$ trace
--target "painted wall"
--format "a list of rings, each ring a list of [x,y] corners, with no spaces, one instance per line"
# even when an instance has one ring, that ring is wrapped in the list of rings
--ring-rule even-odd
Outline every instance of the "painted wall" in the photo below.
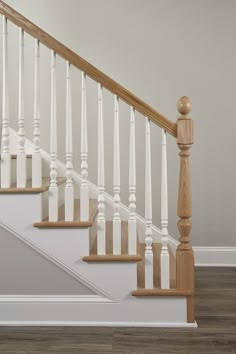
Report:
[[[236,72],[235,68],[236,56],[235,42],[236,24],[235,20],[236,2],[232,0],[153,0],[43,0],[39,1],[25,0],[5,0],[8,3],[82,56],[153,106],[163,114],[175,121],[177,117],[176,102],[181,95],[189,95],[193,104],[192,116],[195,122],[195,143],[192,152],[193,227],[192,236],[193,244],[197,246],[235,246],[236,177],[236,171],[232,157],[235,137],[235,111],[234,106],[236,87]],[[178,153],[174,139],[170,137],[168,141],[168,155],[170,222],[169,233],[177,238],[176,218],[176,208],[178,177]],[[96,85],[88,81],[89,179],[96,182],[96,165],[97,151],[96,144],[97,116]],[[42,147],[49,149],[50,78],[49,73],[50,53],[43,48],[41,70],[42,74],[41,87],[42,108],[41,112],[42,130]],[[160,129],[152,126],[153,195],[153,221],[158,226],[160,222]],[[108,192],[112,191],[113,96],[106,92],[104,95],[106,159],[106,184]],[[137,211],[144,215],[144,119],[137,114],[136,130],[137,134]],[[127,204],[128,194],[128,144],[129,140],[128,107],[121,103],[121,174],[122,200]],[[64,160],[65,84],[65,63],[60,59],[58,63],[58,111],[59,157]],[[8,30],[11,40],[10,49],[11,124],[15,128],[17,113],[17,66],[16,31],[13,27]],[[33,42],[27,35],[26,48],[26,98],[27,136],[32,137],[31,121],[32,117],[33,58]],[[73,105],[75,168],[79,170],[80,94],[80,74],[73,69]]]
[[[0,295],[5,295],[9,294],[14,295],[90,295],[94,293],[84,285],[75,279],[39,254],[31,248],[19,240],[1,227],[0,228],[0,285]]]

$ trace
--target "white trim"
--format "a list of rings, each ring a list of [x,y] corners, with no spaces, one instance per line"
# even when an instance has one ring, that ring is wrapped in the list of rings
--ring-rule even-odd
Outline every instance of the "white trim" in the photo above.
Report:
[[[68,295],[33,295],[0,295],[0,303],[28,303],[26,304],[39,303],[74,303],[84,304],[91,303],[113,303],[113,301],[107,298],[101,297],[98,295],[74,295],[76,296]]]
[[[200,266],[231,267],[236,267],[236,247],[193,247],[195,259],[195,266]]]
[[[106,298],[113,302],[116,302],[111,296],[107,294],[103,291],[93,284],[91,283],[81,275],[77,273],[70,268],[54,256],[37,245],[33,243],[30,239],[27,238],[27,236],[23,235],[8,224],[2,220],[0,218],[0,226],[2,227],[9,232],[15,237],[28,246],[33,249],[39,254],[41,255],[56,266],[84,285],[92,291],[96,293],[98,295],[103,298]]]
[[[90,322],[68,321],[0,321],[0,326],[72,326],[95,327],[151,327],[174,328],[198,328],[197,322],[192,323],[178,322],[140,322]]]

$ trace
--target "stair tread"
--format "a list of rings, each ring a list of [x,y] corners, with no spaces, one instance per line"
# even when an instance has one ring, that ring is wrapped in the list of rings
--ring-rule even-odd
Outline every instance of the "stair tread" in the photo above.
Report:
[[[65,204],[61,205],[58,210],[58,221],[53,222],[48,220],[48,215],[42,222],[38,222],[34,223],[34,226],[40,228],[61,228],[72,227],[70,228],[77,227],[90,227],[92,226],[97,214],[97,200],[95,199],[90,199],[89,204],[89,221],[80,221],[80,199],[75,199],[74,202],[74,221],[65,221]]]
[[[50,221],[43,221],[41,222],[35,222],[33,225],[34,227],[39,228],[79,228],[85,228],[90,227],[94,224],[90,221],[54,221],[56,222]]]
[[[107,254],[105,255],[92,255],[83,257],[83,261],[88,262],[128,262],[132,262],[141,261],[142,259],[140,255],[124,255],[126,254],[119,255]]]
[[[0,193],[40,193],[44,192],[48,190],[50,185],[50,177],[43,177],[42,179],[42,183],[41,187],[35,188],[32,187],[32,179],[28,179],[27,182],[26,187],[24,188],[17,188],[16,183],[12,183],[11,187],[7,188],[0,188]],[[58,177],[57,179],[57,183],[58,185],[63,184],[66,180],[66,178],[64,177]]]
[[[168,289],[152,288],[154,289],[146,289],[142,288],[144,289],[139,289],[132,291],[132,295],[135,296],[189,296],[193,295],[193,292],[189,290]]]

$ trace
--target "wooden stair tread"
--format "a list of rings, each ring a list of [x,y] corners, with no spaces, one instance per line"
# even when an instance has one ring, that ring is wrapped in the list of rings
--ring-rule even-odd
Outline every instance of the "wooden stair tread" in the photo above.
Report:
[[[11,154],[11,159],[17,159],[17,154]],[[26,154],[26,158],[29,159],[33,158],[32,157],[32,154]],[[0,161],[1,159],[1,153],[0,155]]]
[[[153,245],[153,262],[154,266],[153,279],[154,288],[160,288],[160,261],[161,247],[162,247],[161,243],[153,242],[152,247]],[[142,261],[138,263],[137,268],[137,285],[138,289],[144,289],[145,287],[145,243],[139,243],[138,246],[138,252],[142,257]],[[175,289],[176,285],[176,266],[175,257],[170,247],[169,246],[170,266],[170,287]]]
[[[88,262],[135,262],[140,261],[142,260],[141,256],[137,255],[124,255],[126,254],[119,255],[107,254],[105,255],[92,255],[83,257],[83,261]]]
[[[24,193],[40,193],[44,192],[48,190],[50,185],[50,177],[43,177],[42,180],[42,186],[37,188],[32,188],[32,179],[27,180],[27,183],[25,188],[17,188],[16,183],[14,183],[8,188],[0,188],[0,193]],[[64,177],[58,177],[57,179],[57,183],[58,185],[63,184],[66,180],[66,178]]]
[[[56,222],[50,221],[44,221],[40,222],[35,222],[33,225],[34,227],[39,228],[85,228],[90,227],[94,224],[90,221],[54,221]]]
[[[146,289],[142,288],[144,289],[139,289],[132,291],[132,295],[135,296],[189,296],[193,295],[193,292],[189,290],[168,289],[152,288],[154,289]]]
[[[80,221],[80,199],[75,199],[74,202],[74,221],[65,221],[65,204],[59,207],[58,212],[58,221],[53,222],[48,220],[48,216],[41,222],[37,222],[33,224],[35,227],[40,228],[74,228],[79,227],[77,228],[88,227],[92,227],[92,226],[97,214],[97,200],[95,199],[90,199],[89,204],[89,221]]]

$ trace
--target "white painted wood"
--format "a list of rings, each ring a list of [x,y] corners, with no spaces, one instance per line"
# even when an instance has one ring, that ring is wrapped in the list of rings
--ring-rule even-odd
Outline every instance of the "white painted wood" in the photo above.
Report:
[[[198,325],[196,321],[194,323],[176,322],[149,322],[144,324],[143,322],[119,322],[111,321],[113,322],[95,321],[91,322],[73,321],[29,321],[25,320],[17,321],[8,320],[0,321],[0,326],[14,326],[12,327],[21,326],[52,326],[70,326],[99,327],[145,327],[168,328],[198,328]],[[81,311],[74,308],[74,312]],[[34,312],[38,311],[34,307]],[[5,307],[5,303],[3,306]]]
[[[132,106],[130,109],[130,136],[129,159],[129,208],[128,231],[128,253],[131,255],[137,254],[137,231],[136,208],[136,156],[135,133],[135,111]]]
[[[71,90],[71,65],[68,61],[66,64],[66,175],[65,198],[65,221],[74,221],[74,189],[72,176],[73,166],[73,156],[72,123],[72,113]]]
[[[105,200],[104,193],[105,187],[104,164],[104,140],[103,117],[103,89],[101,85],[102,84],[98,84],[98,205],[97,228],[97,255],[104,255],[106,252],[106,230],[105,209]]]
[[[7,18],[3,15],[3,31],[2,35],[3,40],[2,55],[2,111],[2,129],[1,152],[1,188],[9,188],[11,185],[11,161],[10,150],[9,127],[9,102],[8,79],[8,22]]]
[[[0,297],[0,304],[1,318],[0,325],[11,326],[77,326],[122,327],[197,327],[196,323],[187,324],[186,319],[186,297],[171,298],[163,297],[148,299],[137,299],[124,296],[121,303],[110,302],[103,299],[90,299],[82,301],[68,297],[63,298],[55,297],[54,299],[49,297],[31,297],[23,299],[19,296],[16,296],[10,300],[6,297]],[[94,309],[89,311],[88,307]]]
[[[86,74],[82,71],[81,82],[81,173],[82,179],[80,187],[80,220],[85,221],[89,220],[89,200],[88,175],[88,153],[87,120],[87,113],[86,90]]]
[[[114,150],[113,173],[113,185],[114,201],[113,224],[113,254],[117,255],[121,255],[121,227],[120,204],[120,148],[119,125],[119,101],[118,96],[115,95],[114,98]]]
[[[153,288],[153,261],[152,238],[152,189],[151,166],[151,141],[150,120],[146,117],[145,141],[145,218],[146,222],[145,237],[145,241],[146,245],[145,250],[145,288]]]
[[[34,105],[33,128],[33,144],[34,142],[32,157],[32,187],[35,188],[42,186],[42,159],[40,149],[40,42],[35,38],[35,58],[34,79]]]
[[[49,221],[58,221],[58,197],[57,174],[57,123],[56,100],[56,53],[53,51],[51,51],[51,106],[50,129],[50,155],[51,159],[50,166],[50,177],[49,200]]]
[[[26,171],[27,166],[26,165],[25,140],[24,117],[24,30],[19,27],[19,81],[18,104],[18,139],[17,162],[17,188],[22,188],[26,187],[27,174]]]
[[[160,266],[161,270],[161,289],[170,289],[170,265],[168,245],[168,195],[167,172],[167,152],[166,131],[162,128],[162,159],[161,180],[161,225],[162,245],[160,262],[161,262]]]

